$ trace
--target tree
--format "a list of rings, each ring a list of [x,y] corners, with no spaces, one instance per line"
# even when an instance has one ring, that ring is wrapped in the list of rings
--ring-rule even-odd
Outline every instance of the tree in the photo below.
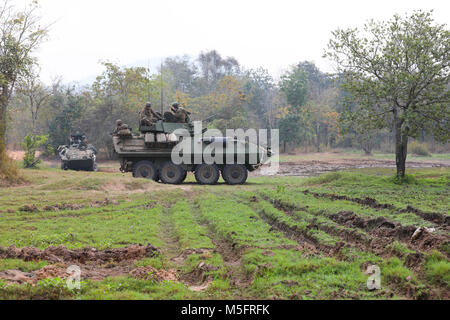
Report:
[[[364,35],[357,29],[337,30],[332,33],[333,37],[329,43],[325,55],[334,61],[343,77],[342,88],[351,94],[348,100],[346,111],[348,118],[352,121],[359,132],[387,127],[394,130],[397,177],[401,178],[405,176],[408,137],[415,137],[423,130],[432,133],[437,140],[447,141],[449,137],[450,99],[449,85],[450,81],[450,31],[443,25],[433,23],[432,12],[414,11],[411,15],[402,17],[396,14],[390,21],[376,22],[372,20],[364,26]]]
[[[279,124],[279,128],[280,140],[283,145],[283,152],[287,152],[287,144],[292,143],[297,143],[301,140],[301,136],[299,123],[301,122],[300,115],[296,113],[289,113],[284,117],[280,119]]]
[[[275,95],[275,85],[272,77],[267,70],[260,67],[261,68],[247,70],[244,74],[245,83],[244,86],[244,91],[248,99],[248,103],[249,109],[255,113],[255,115],[259,121],[261,126],[270,127],[273,122],[272,116],[273,112],[273,102]]]
[[[199,56],[197,60],[199,64],[201,79],[200,77],[199,82],[200,87],[203,87],[203,93],[208,93],[212,90],[214,90],[218,82],[222,77],[227,76],[235,75],[239,73],[240,69],[239,63],[236,59],[232,57],[222,58],[220,54],[216,50],[212,50],[205,53],[202,52]]]
[[[88,101],[88,107],[81,123],[80,129],[90,137],[90,141],[100,149],[105,150],[111,159],[114,153],[110,135],[117,119],[121,119],[131,127],[135,129],[139,122],[139,113],[147,99],[155,105],[160,101],[160,93],[161,87],[160,76],[150,75],[147,69],[140,67],[130,67],[132,68],[121,67],[116,64],[108,62],[104,62],[105,71],[97,77],[91,88],[91,91],[86,93]],[[159,107],[154,107],[154,111],[158,111]]]
[[[56,84],[53,89],[53,93],[50,102],[50,107],[54,114],[55,115],[48,124],[48,129],[49,137],[48,142],[52,149],[53,150],[57,150],[58,146],[66,144],[71,133],[76,130],[78,131],[80,126],[81,118],[85,110],[85,105],[81,96],[75,93],[75,89],[69,86],[65,87]]]
[[[47,28],[43,28],[39,23],[40,18],[35,13],[37,6],[35,2],[29,7],[22,11],[16,11],[14,7],[6,0],[0,7],[0,106],[0,158],[5,158],[6,147],[5,143],[7,119],[7,108],[15,85],[17,81],[28,74],[35,61],[31,55],[47,34]],[[0,164],[0,171],[3,169]]]
[[[36,123],[38,119],[39,112],[44,103],[48,100],[51,94],[51,91],[43,85],[38,76],[35,72],[31,71],[28,76],[25,77],[19,81],[18,86],[16,92],[17,92],[22,103],[27,106],[30,111],[31,115],[32,126],[31,133],[36,135]]]
[[[194,87],[195,77],[197,70],[196,66],[191,63],[188,56],[184,56],[182,57],[166,58],[164,62],[163,70],[166,71],[166,70],[170,71],[171,77],[173,84],[173,89],[176,91],[180,91],[188,94],[194,92]]]
[[[291,106],[293,110],[299,111],[300,107],[304,105],[307,99],[308,87],[307,74],[302,67],[295,66],[289,71],[281,77],[280,85],[280,90],[286,95],[287,103]]]

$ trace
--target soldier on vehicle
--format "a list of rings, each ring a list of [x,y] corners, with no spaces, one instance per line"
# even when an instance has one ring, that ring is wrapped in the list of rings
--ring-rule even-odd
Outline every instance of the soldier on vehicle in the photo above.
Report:
[[[174,102],[171,107],[170,110],[172,117],[175,123],[176,122],[181,123],[185,123],[189,121],[189,116],[191,113],[186,110],[182,107],[176,102]]]
[[[124,129],[124,126],[122,120],[118,119],[117,121],[116,119],[116,126],[113,132],[113,134],[118,134],[120,130]]]
[[[161,116],[154,112],[151,107],[151,103],[147,102],[144,108],[140,113],[140,125],[145,126],[151,126],[155,124],[157,120],[161,119]]]
[[[80,150],[82,148],[86,148],[88,147],[88,143],[87,139],[85,135],[84,134],[81,138],[81,141],[79,145]]]
[[[113,134],[117,134],[119,131],[123,123],[122,124],[122,120],[118,119],[117,121],[116,119],[116,126],[114,130],[113,129]]]
[[[116,126],[112,134],[114,135],[125,136],[130,136],[132,135],[131,130],[128,126],[128,125],[123,123],[122,120],[118,119],[117,121],[116,119]]]

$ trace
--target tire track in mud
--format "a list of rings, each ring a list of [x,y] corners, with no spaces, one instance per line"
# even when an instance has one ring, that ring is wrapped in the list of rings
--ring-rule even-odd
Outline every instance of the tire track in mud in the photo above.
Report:
[[[317,246],[315,242],[305,236],[305,232],[297,230],[269,216],[262,210],[257,210],[262,214],[262,218],[273,227],[282,232],[287,236],[291,237],[300,242],[305,240],[316,246],[322,254],[344,261],[347,259],[340,254],[340,250],[344,247],[355,247],[359,249],[369,251],[383,258],[389,258],[393,255],[392,250],[387,250],[386,246],[390,243],[389,239],[376,238],[367,233],[367,238],[353,237],[352,233],[347,234],[347,230],[339,230],[333,228],[328,226],[319,226],[313,222],[308,228],[314,227],[337,236],[342,237],[341,231],[347,236],[344,243],[340,242],[334,247],[321,245]],[[428,292],[420,292],[414,287],[404,288],[400,287],[395,284],[389,286],[393,291],[410,298],[424,299],[441,297],[442,292],[448,297],[448,289],[445,287],[437,286],[430,283],[423,273],[424,254],[417,250],[417,252],[407,254],[405,258],[405,266],[412,271],[421,282],[426,284]],[[283,203],[278,200],[272,200],[262,197],[267,201],[290,217],[297,221],[302,221],[292,213],[295,211],[307,211],[307,207],[297,207],[293,205]],[[371,219],[371,223],[378,222],[378,227],[392,223],[383,217],[381,218]],[[441,291],[437,293],[435,291],[436,287]],[[360,225],[360,219],[356,224]],[[342,226],[347,227],[344,223]],[[425,239],[422,243],[426,243]]]
[[[256,210],[258,214],[263,221],[271,226],[271,229],[276,230],[285,235],[287,238],[295,240],[303,250],[316,254],[323,254],[327,256],[333,256],[338,254],[341,248],[342,247],[336,246],[328,246],[320,243],[315,239],[307,235],[306,232],[297,229],[296,226],[292,227],[282,222],[281,222],[270,216],[263,210]]]
[[[364,236],[354,231],[345,229],[337,229],[332,226],[322,225],[324,224],[318,224],[314,218],[309,224],[308,229],[317,229],[333,235],[343,239],[347,245],[347,247],[355,247],[360,248],[369,249],[370,245],[370,238]],[[263,196],[264,200],[272,204],[273,207],[277,209],[282,211],[289,216],[294,220],[298,222],[305,222],[293,213],[296,211],[303,211],[309,213],[307,207],[300,207],[288,204],[282,202],[277,199],[270,199]]]
[[[404,209],[400,209],[391,204],[385,204],[380,203],[374,198],[369,197],[363,198],[354,198],[343,195],[324,193],[319,193],[313,192],[308,189],[301,192],[306,195],[312,195],[317,198],[326,198],[334,201],[338,200],[342,200],[349,201],[353,202],[376,209],[387,209],[394,210],[399,213],[413,213],[425,220],[432,222],[438,225],[441,225],[445,227],[450,227],[450,216],[443,214],[435,212],[425,212],[419,209],[413,207],[409,205]]]
[[[199,225],[204,226],[209,230],[207,235],[213,244],[215,248],[212,252],[220,254],[224,263],[227,272],[226,276],[231,286],[238,289],[246,288],[251,285],[253,281],[253,277],[244,272],[244,267],[242,263],[242,256],[247,249],[255,248],[248,246],[238,246],[238,244],[228,239],[221,238],[216,231],[213,225],[209,221],[201,219],[199,215],[194,213],[193,215],[196,221]],[[201,209],[196,205],[192,207],[199,211]]]
[[[321,217],[328,219],[346,228],[356,228],[364,231],[367,238],[365,239],[359,235],[348,230],[337,230],[329,226],[319,225],[313,222],[309,227],[316,227],[323,231],[340,237],[344,237],[345,241],[354,243],[364,249],[371,250],[375,253],[382,254],[386,251],[386,246],[392,242],[391,239],[396,239],[403,243],[407,244],[409,248],[421,253],[435,249],[449,256],[447,252],[440,250],[441,246],[450,242],[449,238],[442,235],[427,232],[425,229],[419,230],[413,238],[414,233],[420,228],[412,225],[404,226],[400,223],[392,221],[383,217],[378,217],[370,219],[366,219],[358,216],[352,211],[343,211],[329,215],[321,214]],[[298,222],[302,220],[292,213],[295,211],[302,211],[309,212],[307,208],[284,203],[275,198],[274,200],[262,197],[276,208],[284,212]]]

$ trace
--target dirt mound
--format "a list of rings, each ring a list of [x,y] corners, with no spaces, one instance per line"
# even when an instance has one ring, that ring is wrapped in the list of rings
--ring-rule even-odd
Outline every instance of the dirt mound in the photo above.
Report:
[[[419,229],[415,226],[411,225],[404,226],[397,222],[390,221],[384,217],[379,217],[371,219],[365,219],[358,216],[353,211],[343,211],[329,216],[335,222],[347,227],[354,228],[354,227],[365,230],[373,237],[386,241],[381,241],[387,243],[387,241],[392,238],[405,242],[412,248],[427,251],[433,249],[440,250],[442,244],[448,241],[446,237],[436,233],[422,232],[413,238],[413,234]]]
[[[178,277],[177,273],[175,269],[163,270],[159,270],[154,268],[150,266],[147,266],[143,267],[139,267],[130,271],[129,275],[135,278],[148,280],[159,281],[178,281]]]
[[[0,247],[0,258],[15,258],[22,259],[26,261],[37,260],[46,260],[53,263],[60,263],[67,262],[84,264],[88,262],[97,263],[116,262],[139,259],[145,257],[150,257],[159,254],[159,250],[149,244],[147,246],[139,245],[133,245],[122,248],[115,248],[104,250],[98,250],[94,248],[86,248],[74,250],[70,250],[63,246],[53,247],[52,245],[44,250],[40,250],[33,247],[25,247],[20,249],[12,245],[8,248]]]
[[[79,210],[85,208],[96,208],[105,206],[110,205],[118,205],[119,203],[118,201],[113,199],[106,198],[102,201],[95,201],[88,204],[87,205],[75,203],[62,203],[51,205],[44,206],[41,211],[50,211],[71,210]],[[40,212],[41,210],[34,204],[28,204],[19,208],[18,210],[24,212]]]

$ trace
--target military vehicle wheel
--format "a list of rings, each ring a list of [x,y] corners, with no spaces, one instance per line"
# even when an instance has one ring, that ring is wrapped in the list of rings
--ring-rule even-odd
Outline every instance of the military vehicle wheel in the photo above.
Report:
[[[63,162],[61,162],[61,169],[63,170],[67,170],[68,169],[66,164]]]
[[[144,160],[137,162],[133,167],[133,176],[137,178],[144,178],[151,179],[157,181],[158,176],[158,172],[154,164],[149,161],[145,160]]]
[[[96,164],[95,162],[92,166],[92,171],[97,172],[98,170],[97,162]]]
[[[184,169],[184,174],[182,179],[181,182],[184,182],[185,178],[186,180],[187,175],[187,171],[185,170]]]
[[[186,175],[186,170],[185,170],[179,165],[174,164],[172,161],[168,161],[163,164],[160,170],[160,171],[159,175],[162,182],[168,184],[180,184],[185,179]]]
[[[207,184],[211,185],[216,184],[220,176],[220,173],[218,167],[214,164],[207,164],[203,163],[203,164],[198,165],[195,170],[195,175],[196,181],[200,184]]]
[[[225,165],[225,166],[222,172],[222,176],[226,183],[232,185],[240,184],[244,184],[247,179],[248,175],[248,173],[247,169],[244,165],[240,164],[228,164],[230,165]]]

